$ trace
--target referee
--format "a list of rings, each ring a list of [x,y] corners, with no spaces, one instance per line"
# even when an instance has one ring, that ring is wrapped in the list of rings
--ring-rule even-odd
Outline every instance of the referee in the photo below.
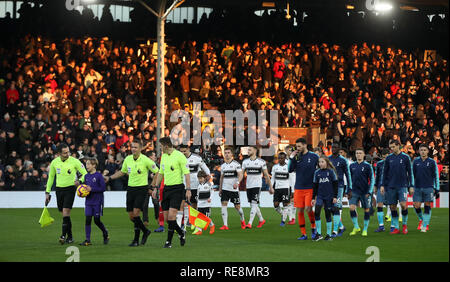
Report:
[[[132,155],[127,156],[123,162],[122,169],[118,171],[109,177],[105,176],[105,181],[113,180],[129,174],[126,198],[126,211],[128,212],[130,220],[134,223],[134,229],[135,235],[133,240],[129,246],[132,247],[139,246],[140,231],[142,230],[143,234],[141,241],[141,245],[145,244],[151,232],[150,230],[146,228],[140,217],[140,214],[144,207],[145,198],[147,193],[150,193],[148,182],[148,177],[149,171],[154,173],[158,172],[157,166],[153,161],[143,154],[141,154],[142,144],[140,140],[134,140],[131,144],[131,149]]]
[[[45,204],[47,205],[50,201],[50,192],[56,177],[56,188],[57,206],[59,211],[62,212],[63,219],[62,224],[62,234],[58,240],[61,244],[74,242],[72,234],[72,226],[70,217],[70,213],[72,208],[78,183],[77,176],[78,171],[81,175],[81,182],[84,182],[84,177],[87,173],[87,172],[82,163],[76,158],[70,156],[69,147],[67,144],[63,143],[58,146],[59,156],[52,161],[50,165],[49,174],[45,192],[46,198]]]
[[[185,231],[180,228],[176,221],[176,216],[183,199],[184,193],[186,193],[186,198],[189,203],[191,197],[190,184],[190,172],[185,155],[173,147],[170,137],[162,137],[159,141],[162,147],[163,153],[161,159],[159,172],[154,183],[154,187],[158,187],[164,177],[164,190],[163,197],[161,204],[165,219],[168,225],[168,236],[164,246],[164,248],[171,248],[172,238],[175,230],[179,235],[181,247],[185,245]],[[153,189],[152,197],[155,198],[157,189]],[[186,189],[185,189],[183,176],[185,176]]]

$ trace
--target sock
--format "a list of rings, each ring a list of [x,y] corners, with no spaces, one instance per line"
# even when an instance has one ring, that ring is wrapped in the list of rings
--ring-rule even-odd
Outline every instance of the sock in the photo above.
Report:
[[[293,204],[294,203],[290,203],[288,206],[288,210],[289,220],[295,219],[295,212],[296,210]]]
[[[381,207],[377,207],[377,217],[379,225],[380,226],[384,226],[384,217],[383,208]]]
[[[315,219],[314,212],[312,211],[311,210],[308,214],[311,224],[311,228],[313,229],[316,228]]]
[[[327,235],[331,235],[332,231],[332,221],[328,221],[326,222],[327,230]]]
[[[399,219],[398,210],[394,210],[396,211],[391,211],[392,222],[392,226],[394,226],[394,228],[399,229]]]
[[[134,232],[135,234],[134,239],[133,241],[137,242],[139,241],[140,233],[141,228],[140,230],[139,225],[137,221],[138,220],[133,219],[134,225]]]
[[[391,210],[390,206],[387,206],[387,216],[390,217],[391,217]]]
[[[161,207],[160,206],[158,220],[160,226],[164,226],[164,214]]]
[[[62,229],[62,236],[65,237],[66,237],[66,236],[68,232],[69,217],[65,216],[64,218],[63,216]]]
[[[342,222],[342,209],[340,209],[339,212],[339,220],[338,227],[339,229],[343,229],[344,227],[343,223]]]
[[[334,214],[333,217],[333,226],[334,224],[333,232],[336,233],[337,233],[340,225],[340,215],[338,214]]]
[[[318,230],[316,230],[319,235],[321,235],[321,220],[320,218],[315,220],[316,225],[316,229]]]
[[[285,222],[287,217],[288,211],[288,207],[283,207],[282,210],[282,221]]]
[[[240,207],[238,211],[239,215],[240,215],[240,219],[241,221],[245,221],[245,218],[244,213],[242,207]]]
[[[257,211],[257,204],[255,203],[251,203],[251,207],[250,214],[249,222],[247,223],[252,224],[253,221]]]
[[[431,216],[431,207],[429,206],[425,206],[424,209],[423,220],[423,224],[421,224],[425,227],[429,225]]]
[[[176,222],[178,226],[181,226],[183,218],[183,211],[178,211],[176,217]]]
[[[369,212],[365,212],[364,215],[364,226],[363,230],[366,231],[367,231],[369,225],[370,217],[370,210]]]
[[[67,237],[70,238],[74,237],[72,235],[72,225],[70,216],[66,218],[68,218],[67,234]]]
[[[401,212],[399,215],[399,220],[402,220],[403,218]],[[397,211],[401,209],[400,205],[398,203],[397,206]]]
[[[86,219],[85,226],[85,230],[86,240],[90,241],[91,229],[91,221],[92,217],[91,216],[87,216]]]
[[[352,219],[353,224],[355,229],[359,229],[358,220],[356,210],[354,211],[350,211],[351,221]]]
[[[100,217],[94,217],[94,222],[102,232],[104,237],[105,236],[108,234],[108,233],[103,223],[101,222]]]
[[[423,221],[423,217],[422,210],[421,208],[415,208],[415,211],[417,216],[419,220],[419,221]]]
[[[226,226],[228,226],[228,216],[227,207],[225,206],[223,206],[221,207],[222,213],[223,224]]]
[[[168,225],[168,233],[167,240],[170,244],[172,241],[172,240],[174,232],[174,226],[176,223],[176,221],[172,221],[174,220],[170,221],[167,221]]]
[[[264,219],[260,210],[260,208],[257,204],[256,208],[256,212],[259,218],[260,223],[261,222],[265,220]]]
[[[276,212],[280,214],[281,216],[282,214],[282,208],[283,207],[279,206],[275,208]]]
[[[187,207],[184,207],[184,216],[183,221],[184,219],[184,225],[187,225],[189,222],[189,207],[185,206]]]
[[[304,212],[299,212],[298,215],[298,219],[300,230],[301,228],[301,233],[304,235],[306,235],[305,220],[304,216]]]
[[[135,226],[136,226],[145,233],[149,232],[148,231],[148,230],[143,223],[140,217],[138,216],[139,217],[134,217],[133,221],[135,222]]]
[[[402,213],[403,222],[402,220],[402,225],[407,226],[408,216],[408,209],[404,209],[406,210],[402,210],[401,215]]]

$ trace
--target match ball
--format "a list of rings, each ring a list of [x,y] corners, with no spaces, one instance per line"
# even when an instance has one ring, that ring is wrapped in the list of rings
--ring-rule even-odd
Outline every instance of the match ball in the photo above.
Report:
[[[76,192],[77,196],[83,198],[88,196],[90,192],[89,192],[87,188],[88,186],[86,184],[82,184],[78,186]]]

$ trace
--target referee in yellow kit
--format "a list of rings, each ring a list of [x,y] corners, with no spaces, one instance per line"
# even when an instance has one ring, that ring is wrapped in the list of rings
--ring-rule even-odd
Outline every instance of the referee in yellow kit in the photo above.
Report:
[[[109,177],[105,176],[105,181],[113,180],[128,174],[128,182],[126,198],[126,211],[128,212],[130,220],[134,223],[134,228],[135,236],[132,242],[129,246],[132,247],[139,246],[139,242],[140,230],[143,234],[141,241],[141,245],[145,244],[151,232],[150,230],[146,228],[140,217],[140,214],[143,209],[146,196],[146,194],[152,192],[149,190],[148,177],[149,171],[157,173],[158,169],[155,163],[148,157],[141,153],[142,148],[142,144],[140,140],[134,140],[131,144],[131,150],[132,154],[126,157],[122,165],[122,169],[118,171]]]
[[[191,197],[190,184],[190,172],[185,155],[173,147],[170,137],[162,137],[159,141],[162,147],[163,153],[161,159],[159,172],[154,183],[154,188],[158,187],[164,178],[164,184],[163,197],[161,204],[165,219],[168,225],[168,236],[164,246],[164,248],[171,248],[171,242],[175,230],[179,235],[181,247],[185,245],[185,231],[180,228],[176,221],[176,216],[179,209],[185,192],[187,201],[189,202]],[[156,189],[153,189],[152,197],[156,198]],[[185,178],[186,188],[184,184],[184,176]]]
[[[63,217],[62,228],[62,234],[59,239],[59,243],[63,244],[67,243],[70,244],[74,242],[72,235],[72,225],[70,215],[74,200],[77,186],[79,182],[77,179],[77,171],[81,174],[80,182],[84,182],[84,177],[87,173],[87,172],[82,163],[77,159],[70,156],[69,145],[63,143],[58,146],[59,156],[52,161],[50,165],[48,178],[45,195],[47,197],[45,201],[46,205],[51,201],[50,193],[56,177],[56,189],[57,206]]]

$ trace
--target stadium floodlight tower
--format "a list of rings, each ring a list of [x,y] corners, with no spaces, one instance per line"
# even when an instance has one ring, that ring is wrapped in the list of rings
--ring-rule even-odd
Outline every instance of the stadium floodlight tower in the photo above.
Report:
[[[136,0],[140,3],[148,10],[157,17],[157,74],[156,78],[157,92],[157,138],[158,140],[164,135],[165,127],[165,79],[164,75],[165,71],[164,69],[165,43],[165,33],[164,29],[165,25],[165,21],[170,12],[171,12],[185,1],[183,0],[174,0],[168,9],[166,10],[167,0],[155,0],[156,4],[156,7],[159,7],[157,12],[144,2],[144,0]],[[157,154],[161,154],[161,146],[158,141],[156,146]]]

